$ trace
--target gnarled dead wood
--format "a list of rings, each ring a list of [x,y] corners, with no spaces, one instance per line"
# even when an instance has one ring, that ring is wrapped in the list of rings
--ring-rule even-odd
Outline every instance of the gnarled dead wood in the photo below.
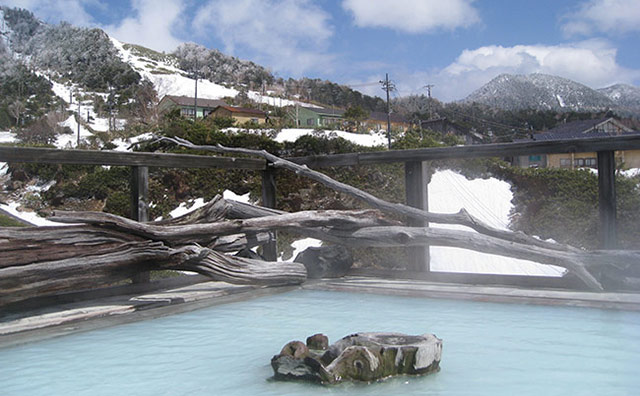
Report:
[[[219,153],[230,153],[261,157],[269,161],[274,168],[285,169],[318,182],[330,188],[357,198],[377,209],[411,218],[439,224],[455,224],[467,226],[480,233],[509,241],[528,244],[542,247],[553,250],[570,250],[577,251],[580,250],[567,245],[546,242],[529,236],[521,232],[504,231],[490,226],[473,216],[464,209],[454,214],[448,214],[427,212],[420,209],[397,203],[391,203],[376,197],[371,194],[341,182],[335,180],[324,174],[287,160],[276,156],[264,150],[256,150],[241,148],[205,145],[196,145],[187,140],[177,137],[172,138],[164,137],[157,141],[168,141],[181,146],[197,150],[209,151]]]
[[[189,248],[194,252],[198,252],[198,259],[186,260],[178,264],[171,264],[166,268],[193,271],[218,280],[236,284],[253,284],[274,286],[279,285],[289,285],[303,283],[306,279],[306,270],[303,264],[292,262],[269,262],[232,256],[220,253],[210,249],[193,246]]]
[[[142,223],[115,215],[99,212],[63,212],[57,211],[48,219],[52,221],[71,223],[85,223],[129,233],[142,237],[167,243],[172,245],[190,243],[197,243],[204,246],[215,244],[216,237],[240,233],[254,233],[272,230],[300,229],[320,227],[332,229],[351,230],[366,227],[385,225],[392,223],[383,219],[377,210],[363,210],[345,211],[329,210],[327,211],[306,211],[253,218],[221,221],[215,223],[160,226],[155,224]]]

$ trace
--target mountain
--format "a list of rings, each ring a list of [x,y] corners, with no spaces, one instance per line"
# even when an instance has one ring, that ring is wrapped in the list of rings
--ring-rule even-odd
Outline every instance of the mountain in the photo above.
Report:
[[[640,87],[637,87],[625,84],[617,84],[606,88],[598,89],[598,91],[606,96],[620,107],[632,111],[640,109]]]
[[[0,98],[0,130],[20,125],[29,126],[44,115],[56,109],[66,108],[67,117],[74,113],[82,114],[87,127],[96,131],[112,130],[113,125],[121,126],[128,122],[150,122],[154,116],[153,104],[166,94],[194,96],[194,76],[198,76],[198,97],[210,99],[228,98],[240,105],[262,103],[280,107],[304,101],[322,105],[342,107],[359,106],[369,111],[384,109],[383,99],[364,95],[348,87],[317,79],[277,79],[267,68],[249,61],[239,59],[193,43],[182,44],[172,53],[162,53],[134,44],[120,43],[100,29],[80,28],[64,22],[53,26],[38,19],[29,10],[0,6],[0,87],[3,94]],[[26,86],[25,81],[37,81],[37,92]]]
[[[538,110],[577,111],[600,111],[619,107],[618,100],[587,86],[565,78],[543,74],[518,75],[506,74],[501,74],[468,96],[462,101],[469,103],[476,102],[507,110],[533,109]]]

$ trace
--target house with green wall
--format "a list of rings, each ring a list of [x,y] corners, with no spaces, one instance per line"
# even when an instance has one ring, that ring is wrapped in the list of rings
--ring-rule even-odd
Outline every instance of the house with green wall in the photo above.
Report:
[[[331,109],[311,107],[303,107],[301,106],[292,110],[295,118],[297,113],[297,125],[303,128],[308,127],[306,128],[326,127],[334,125],[342,125],[344,118],[343,119],[344,110],[336,109]]]
[[[194,112],[197,118],[203,118],[209,115],[215,109],[219,106],[225,106],[228,104],[222,100],[218,100],[199,98],[197,100],[193,97],[168,95],[165,95],[160,101],[158,105],[158,110],[160,114],[166,113],[176,108],[180,109],[180,114],[186,117],[194,118]]]

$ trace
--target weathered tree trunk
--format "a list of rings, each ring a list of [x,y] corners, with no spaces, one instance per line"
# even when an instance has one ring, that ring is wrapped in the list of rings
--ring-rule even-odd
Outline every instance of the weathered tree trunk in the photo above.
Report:
[[[637,284],[640,277],[640,251],[585,251],[568,246],[544,242],[525,235],[491,228],[463,211],[457,214],[439,214],[381,200],[365,192],[338,182],[322,174],[264,152],[207,146],[197,146],[180,139],[167,139],[185,146],[205,150],[240,153],[263,156],[277,167],[288,169],[363,200],[376,208],[392,213],[436,223],[453,223],[469,226],[479,233],[407,226],[387,219],[377,210],[283,212],[225,200],[217,197],[200,209],[175,219],[143,223],[104,213],[88,212],[57,212],[52,219],[61,222],[81,224],[64,227],[0,228],[0,305],[40,295],[95,287],[129,278],[139,272],[162,269],[170,269],[194,271],[221,281],[267,285],[299,284],[306,279],[306,271],[303,264],[288,262],[271,262],[247,259],[224,254],[254,247],[269,242],[272,230],[285,230],[347,246],[450,246],[523,259],[529,259],[566,268],[594,290],[603,290],[601,279],[613,280],[619,284]]]
[[[274,167],[289,170],[323,184],[328,187],[355,197],[374,207],[390,213],[403,215],[409,218],[422,220],[433,223],[466,225],[482,235],[449,233],[441,239],[435,238],[438,231],[431,229],[424,231],[431,236],[420,236],[419,228],[408,229],[398,234],[410,236],[407,241],[418,241],[415,245],[424,245],[428,240],[430,245],[455,246],[485,252],[492,252],[510,257],[530,259],[537,257],[543,258],[545,263],[562,266],[579,277],[586,285],[595,290],[603,290],[602,284],[586,266],[584,260],[590,261],[589,267],[599,267],[600,272],[606,272],[608,267],[619,265],[618,261],[607,261],[613,258],[608,251],[588,253],[571,246],[543,241],[520,232],[514,232],[497,229],[485,224],[464,210],[454,214],[431,213],[401,204],[387,202],[361,190],[337,181],[321,173],[263,151],[219,146],[197,145],[180,138],[160,138],[188,148],[223,153],[231,153],[263,157]],[[325,237],[319,236],[314,237],[340,243],[351,238],[352,244],[367,245],[362,239],[372,235],[364,235],[365,231],[361,230],[356,239],[352,235],[335,236],[336,232],[325,232]],[[636,252],[621,252],[615,253],[625,257],[625,266],[629,267],[631,261],[638,262]],[[389,243],[390,234],[376,241],[372,239],[369,243]],[[465,243],[464,238],[471,238],[475,243]],[[315,232],[309,229],[304,232],[310,236]],[[243,206],[247,216],[252,211]],[[593,264],[594,257],[598,257],[599,264]],[[623,277],[623,281],[630,284],[632,280]],[[383,233],[393,230],[381,231]]]

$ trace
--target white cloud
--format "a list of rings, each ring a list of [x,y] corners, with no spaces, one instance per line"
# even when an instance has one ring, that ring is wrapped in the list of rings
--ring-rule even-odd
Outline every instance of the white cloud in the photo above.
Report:
[[[577,43],[553,46],[537,45],[519,45],[511,47],[487,46],[471,50],[464,50],[456,60],[442,70],[399,74],[394,75],[400,90],[410,91],[416,87],[424,86],[428,82],[436,85],[433,91],[436,98],[445,101],[459,100],[463,98],[501,73],[519,74],[542,73],[555,75],[573,80],[594,88],[604,87],[617,83],[628,83],[632,84],[640,78],[640,71],[621,67],[616,60],[617,50],[606,41],[600,40],[590,40]]]
[[[85,6],[89,4],[99,4],[99,0],[59,0],[55,1],[47,0],[2,0],[3,5],[27,9],[46,22],[55,23],[62,21],[66,21],[76,26],[89,26],[93,24],[93,19],[85,10]]]
[[[183,0],[132,0],[132,8],[136,16],[126,18],[115,25],[110,25],[102,27],[107,33],[121,41],[128,43],[135,43],[155,50],[164,51],[170,51],[176,48],[182,42],[171,33],[180,22],[180,18],[185,6]]]
[[[389,28],[409,33],[421,33],[431,31],[435,29],[454,29],[460,27],[467,27],[481,21],[476,9],[472,6],[473,0],[396,0],[392,1],[386,0],[343,0],[342,7],[353,14],[355,24],[360,27],[378,27]]]
[[[297,75],[310,70],[322,70],[331,67],[332,56],[326,52],[328,41],[333,32],[329,23],[330,15],[309,0],[237,0],[232,2],[221,0],[211,0],[207,5],[199,9],[193,25],[202,37],[213,34],[223,42],[226,52],[237,55],[238,49],[247,50],[251,53],[258,54],[254,58],[257,62],[270,65],[276,70],[289,72]]]
[[[595,33],[618,34],[636,31],[640,31],[640,2],[637,0],[591,0],[583,3],[575,12],[565,15],[563,19],[565,22],[562,27],[565,34],[570,35],[589,35]]]

